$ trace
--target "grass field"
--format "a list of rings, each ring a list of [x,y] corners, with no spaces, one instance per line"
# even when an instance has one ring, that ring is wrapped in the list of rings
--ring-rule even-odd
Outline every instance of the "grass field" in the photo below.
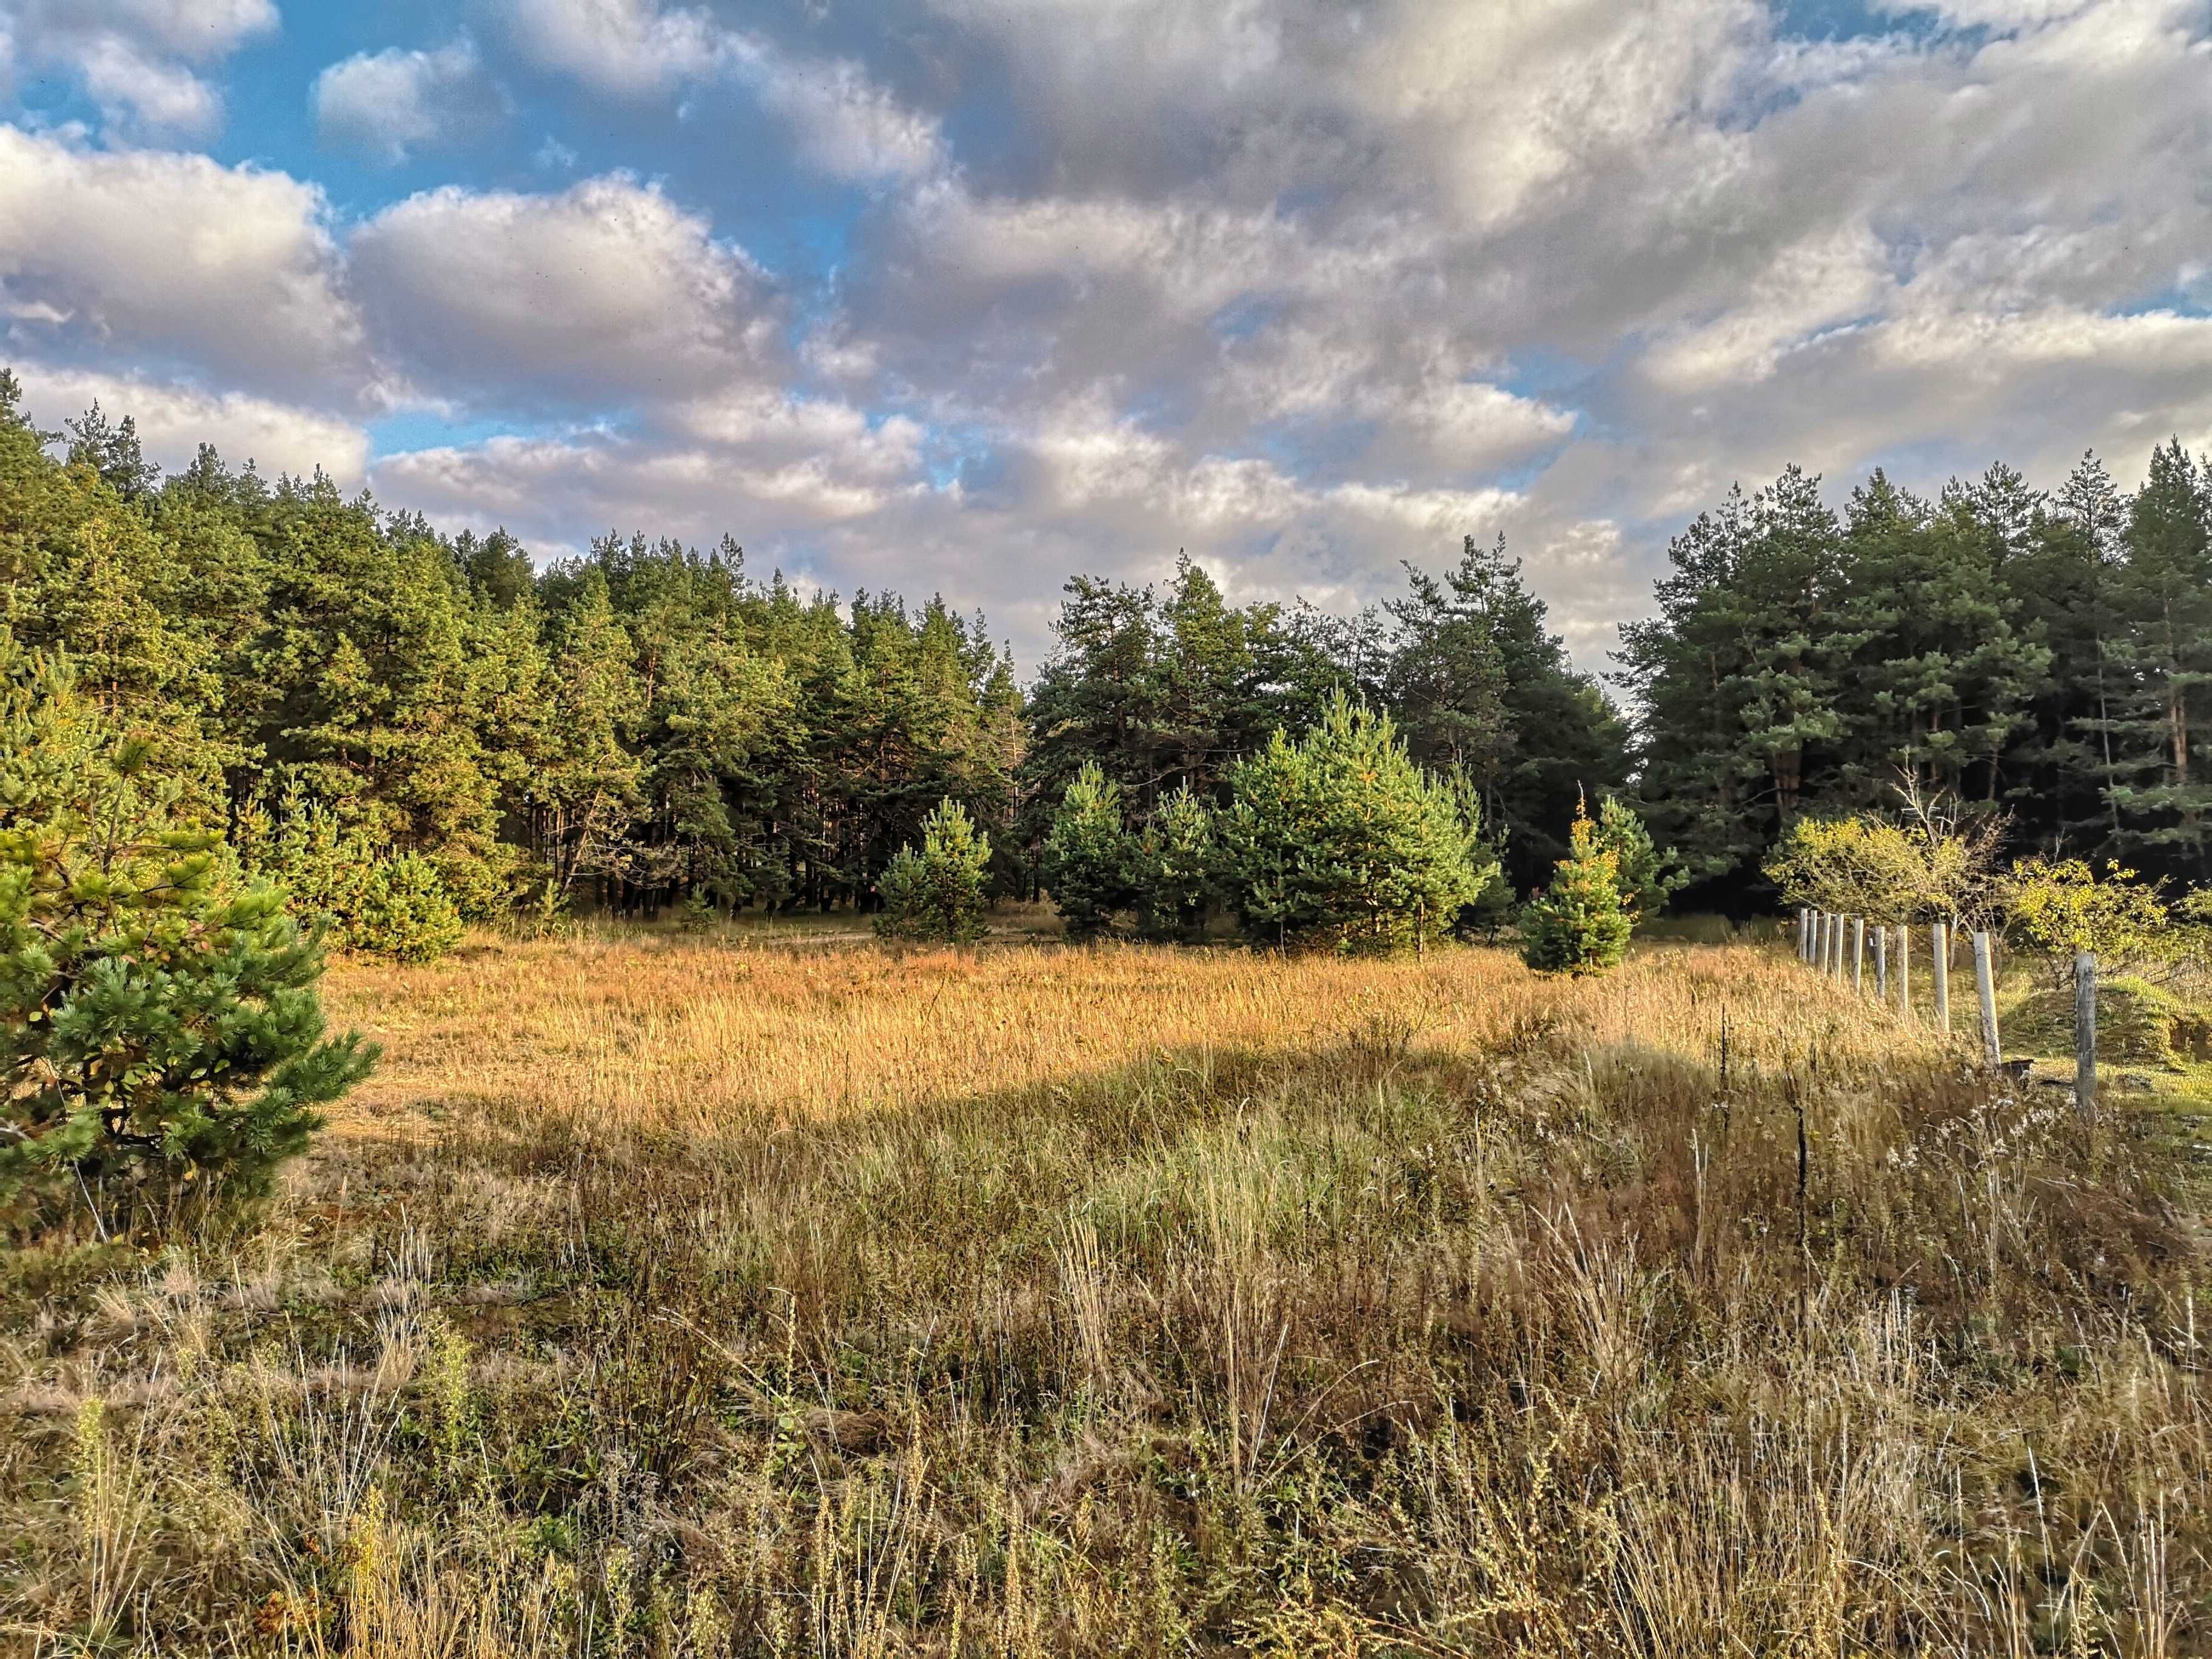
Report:
[[[155,1256],[91,1241],[8,1261],[0,1382],[0,1641],[21,1652],[706,1655],[2187,1654],[2212,1647],[2212,1439],[2197,1306],[2206,1288],[2195,1148],[2163,1114],[2114,1109],[2092,1131],[2048,1088],[1992,1086],[1948,1048],[1753,945],[1656,945],[1598,982],[1542,981],[1492,950],[1376,963],[999,939],[975,951],[895,955],[831,929],[763,935],[617,933],[477,945],[434,967],[334,969],[328,1000],[386,1046],[385,1061],[252,1229]]]

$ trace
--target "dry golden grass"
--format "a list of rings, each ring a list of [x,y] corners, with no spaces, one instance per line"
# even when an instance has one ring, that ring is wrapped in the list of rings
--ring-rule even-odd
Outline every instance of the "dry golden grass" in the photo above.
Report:
[[[713,1135],[992,1096],[1048,1093],[1087,1074],[1164,1055],[1313,1051],[1388,1032],[1419,1036],[1425,1050],[1462,1057],[1486,1052],[1535,1027],[1571,1024],[1579,1039],[1602,1048],[1628,1043],[1717,1064],[1724,1008],[1735,1056],[1749,1066],[1867,1065],[1924,1039],[1832,987],[1753,951],[1644,951],[1633,972],[1579,984],[1535,976],[1504,951],[1441,950],[1418,962],[1117,945],[890,951],[861,936],[759,944],[731,938],[599,933],[524,944],[488,944],[426,968],[342,965],[327,980],[330,1016],[384,1042],[386,1060],[345,1115],[350,1122],[468,1101],[562,1119],[584,1133],[633,1128]]]
[[[1026,943],[897,956],[860,940],[608,933],[476,948],[435,967],[334,970],[331,1011],[386,1043],[386,1062],[252,1228],[149,1254],[61,1243],[11,1262],[0,1322],[0,1642],[26,1652],[534,1655],[1808,1654],[2189,1654],[2212,1644],[2212,1445],[2195,1310],[2205,1285],[2190,1150],[2122,1112],[2091,1132],[2050,1091],[1994,1088],[1952,1049],[1754,947],[1652,948],[1597,982],[1541,981],[1493,951],[1384,963]]]

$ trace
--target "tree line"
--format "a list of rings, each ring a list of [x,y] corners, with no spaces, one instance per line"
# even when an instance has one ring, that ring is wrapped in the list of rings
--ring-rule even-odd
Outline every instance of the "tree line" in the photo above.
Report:
[[[177,785],[179,811],[219,831],[240,860],[282,881],[339,942],[428,953],[465,921],[599,905],[618,910],[881,908],[885,873],[946,801],[990,849],[981,878],[990,896],[1038,897],[1053,881],[1054,824],[1075,793],[1095,817],[1105,799],[1133,845],[1194,833],[1197,811],[1229,811],[1237,775],[1319,732],[1340,706],[1386,714],[1414,768],[1463,801],[1485,885],[1501,905],[1548,882],[1584,801],[1632,803],[1699,903],[1741,910],[1771,900],[1761,865],[1791,822],[1880,806],[1901,781],[2005,817],[2022,846],[2203,880],[2212,849],[2212,787],[2201,754],[2212,686],[2212,480],[2176,442],[2158,450],[2142,489],[2124,496],[2093,458],[2049,495],[2002,466],[1923,501],[1875,474],[1833,513],[1803,472],[1729,499],[1675,538],[1653,617],[1624,628],[1613,700],[1598,678],[1576,670],[1507,550],[1469,538],[1442,575],[1409,567],[1399,596],[1352,617],[1266,601],[1237,605],[1191,561],[1158,586],[1079,576],[1066,584],[1052,651],[1025,689],[982,617],[876,592],[840,598],[752,574],[732,538],[711,550],[611,534],[541,570],[507,535],[448,534],[315,477],[267,479],[203,447],[191,466],[165,478],[145,461],[131,423],[93,410],[58,434],[33,429],[11,378],[0,377],[0,619],[16,659],[65,655],[76,685]]]
[[[1735,492],[1674,539],[1654,617],[1624,627],[1620,678],[1639,703],[1638,792],[1656,830],[1694,878],[1689,902],[1772,892],[1757,879],[1762,860],[1796,821],[1895,808],[1899,797],[1952,797],[1992,822],[2023,852],[2133,864],[2151,875],[2203,882],[2212,874],[2212,774],[2206,769],[2207,716],[2212,714],[2212,473],[2175,440],[2154,452],[2143,487],[2124,496],[2091,455],[2053,493],[2039,490],[2003,465],[1925,499],[1898,488],[1880,471],[1853,490],[1840,515],[1822,503],[1815,479],[1794,468],[1754,495]]]

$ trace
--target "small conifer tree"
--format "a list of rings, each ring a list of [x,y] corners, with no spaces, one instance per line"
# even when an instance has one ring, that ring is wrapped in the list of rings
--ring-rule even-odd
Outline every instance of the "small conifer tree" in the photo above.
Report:
[[[1596,842],[1615,854],[1620,890],[1634,925],[1656,915],[1686,878],[1656,848],[1639,813],[1613,795],[1604,798],[1595,823]]]
[[[351,933],[356,948],[404,963],[418,963],[436,960],[459,945],[465,930],[459,910],[428,860],[405,852],[376,862],[365,883],[362,908]]]
[[[1141,933],[1149,939],[1188,943],[1202,938],[1213,884],[1213,813],[1205,800],[1184,786],[1164,796],[1138,836],[1134,863]]]
[[[1540,972],[1589,975],[1617,966],[1625,957],[1633,923],[1623,899],[1618,854],[1601,840],[1597,827],[1580,807],[1570,832],[1570,855],[1558,863],[1551,885],[1524,906],[1520,923],[1524,962]]]
[[[1481,888],[1478,840],[1449,785],[1415,766],[1389,717],[1338,696],[1312,732],[1295,742],[1279,728],[1265,749],[1231,769],[1231,806],[1215,818],[1216,865],[1224,896],[1249,939],[1261,944],[1383,951],[1445,933]]]
[[[332,945],[409,963],[428,963],[451,951],[465,933],[459,908],[434,865],[417,854],[379,852],[358,828],[349,828],[325,805],[292,796],[274,817],[258,805],[242,814],[235,843],[245,867],[284,890],[290,911],[306,930],[320,933]]]
[[[1066,791],[1043,846],[1042,878],[1064,922],[1068,939],[1079,941],[1095,939],[1108,930],[1115,914],[1130,907],[1137,897],[1131,871],[1133,847],[1123,821],[1120,787],[1093,762],[1085,761]]]
[[[876,919],[877,931],[885,938],[916,942],[969,943],[984,934],[990,845],[959,804],[948,797],[925,819],[920,848],[908,844],[893,857],[878,885],[884,908]]]
[[[353,1036],[327,1041],[315,983],[324,966],[317,942],[300,934],[275,887],[226,878],[217,836],[178,815],[179,791],[149,770],[147,747],[112,731],[56,659],[22,655],[0,633],[0,1030],[6,1032],[4,1106],[0,1106],[0,1214],[15,1228],[33,1228],[82,1201],[103,1229],[152,1222],[263,1193],[279,1163],[302,1149],[323,1105],[337,1099],[366,1073],[374,1057]]]

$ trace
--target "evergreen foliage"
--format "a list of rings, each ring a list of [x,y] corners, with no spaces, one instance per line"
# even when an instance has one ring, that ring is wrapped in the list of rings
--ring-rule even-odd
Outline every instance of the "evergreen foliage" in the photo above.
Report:
[[[458,945],[465,931],[463,917],[433,864],[416,853],[378,851],[362,829],[345,827],[336,813],[320,804],[295,798],[273,823],[264,811],[241,813],[236,845],[243,867],[283,890],[290,912],[307,929],[333,945],[416,963],[434,960]]]
[[[417,854],[400,853],[374,863],[366,881],[362,910],[351,932],[356,948],[404,963],[419,963],[436,960],[459,945],[465,930],[462,917],[430,861]]]
[[[883,907],[876,919],[876,930],[884,937],[910,942],[965,944],[984,935],[990,846],[958,802],[947,796],[922,823],[920,847],[902,847],[890,860],[879,884]]]
[[[1686,878],[1657,849],[1640,815],[1625,801],[1610,795],[1604,799],[1594,826],[1596,843],[1614,854],[1622,898],[1635,922],[1657,915]]]
[[[1115,915],[1132,907],[1138,895],[1133,875],[1133,846],[1123,821],[1119,785],[1108,779],[1096,763],[1085,761],[1066,791],[1044,845],[1042,876],[1072,940],[1095,939],[1108,930]]]
[[[1923,501],[1875,473],[1838,517],[1821,504],[1815,480],[1794,470],[1749,498],[1738,492],[1676,538],[1653,619],[1624,628],[1623,679],[1642,702],[1644,763],[1638,796],[1656,833],[1683,858],[1704,901],[1740,912],[1771,898],[1757,870],[1802,813],[1836,818],[1887,806],[1901,775],[1909,791],[1953,798],[2027,848],[2136,864],[2154,874],[2203,881],[2212,872],[2205,732],[2212,713],[2212,497],[2204,465],[2171,442],[2154,453],[2143,489],[2124,498],[2093,455],[2048,495],[2001,465]]]
[[[302,1149],[323,1106],[337,1099],[366,1073],[373,1056],[351,1036],[327,1041],[315,985],[323,968],[318,944],[301,935],[274,887],[226,879],[218,836],[201,822],[186,791],[157,772],[155,745],[118,732],[55,657],[23,652],[0,632],[0,1025],[8,1032],[6,1109],[0,1117],[0,1217],[31,1227],[83,1203],[103,1229],[149,1224],[261,1194],[278,1164]]]
[[[1319,724],[1302,739],[1279,730],[1260,753],[1231,767],[1227,780],[1231,802],[1215,823],[1217,865],[1224,900],[1249,939],[1265,945],[1378,951],[1442,935],[1481,890],[1489,872],[1478,864],[1480,841],[1461,814],[1452,790],[1414,765],[1392,720],[1339,695],[1329,702]]]
[[[1393,626],[1376,700],[1397,715],[1415,761],[1434,771],[1459,770],[1473,783],[1484,823],[1501,840],[1509,878],[1521,889],[1534,884],[1566,850],[1567,829],[1586,791],[1619,788],[1628,775],[1628,730],[1594,680],[1571,667],[1560,638],[1549,631],[1547,606],[1529,592],[1502,540],[1486,548],[1470,535],[1463,540],[1461,562],[1438,579],[1408,565],[1409,594],[1384,606]]]
[[[1202,798],[1187,787],[1179,787],[1164,797],[1143,825],[1133,850],[1133,881],[1137,894],[1139,931],[1148,939],[1171,942],[1194,943],[1204,935],[1214,883],[1213,812]]]
[[[1520,922],[1523,961],[1539,972],[1587,975],[1611,969],[1625,958],[1634,921],[1625,900],[1619,858],[1586,813],[1578,813],[1571,828],[1568,856],[1557,865],[1551,884],[1524,908]]]

